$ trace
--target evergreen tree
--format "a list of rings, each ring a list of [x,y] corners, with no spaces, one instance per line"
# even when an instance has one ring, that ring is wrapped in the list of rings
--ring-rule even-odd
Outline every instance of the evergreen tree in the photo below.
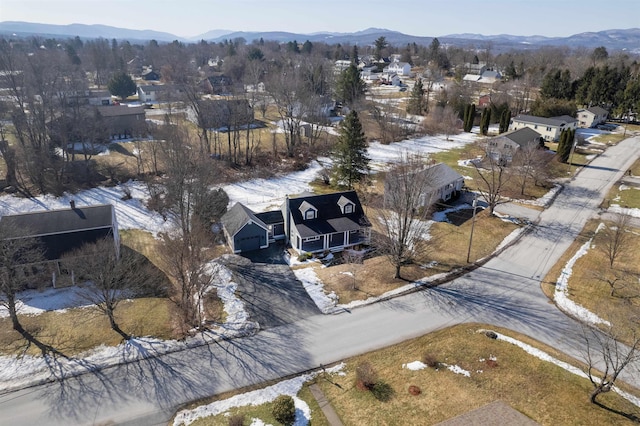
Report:
[[[303,53],[310,54],[313,48],[313,44],[308,40],[306,40],[303,45],[301,50]]]
[[[501,114],[500,118],[499,129],[499,133],[503,133],[507,131],[508,130],[511,118],[511,113],[510,109],[504,109]]]
[[[471,132],[472,130],[475,119],[476,113],[476,109],[475,104],[471,104],[470,109],[467,126],[468,128],[467,132]]]
[[[333,168],[333,177],[336,185],[344,185],[351,189],[354,183],[361,181],[368,173],[369,169],[369,159],[366,154],[367,144],[360,120],[356,111],[352,109],[341,124],[339,130],[339,135],[334,149],[333,156],[334,163]]]
[[[491,118],[491,109],[486,107],[482,111],[480,127],[480,131],[481,135],[487,135],[490,122]]]
[[[128,74],[122,72],[114,75],[110,80],[107,85],[109,92],[113,95],[118,97],[122,100],[124,100],[129,96],[135,94],[137,89],[136,85],[132,79]]]
[[[422,81],[419,77],[414,86],[409,100],[406,109],[407,113],[417,115],[422,115],[425,110],[424,91]]]
[[[360,71],[353,61],[350,65],[339,77],[336,84],[336,91],[337,97],[346,103],[352,105],[358,101],[364,94],[365,84],[360,75]]]
[[[572,149],[575,132],[574,130],[564,130],[561,134],[557,149],[558,160],[564,163],[567,163]]]
[[[385,37],[383,36],[382,36],[377,39],[376,39],[374,43],[375,45],[375,49],[374,53],[375,57],[379,60],[383,57],[383,51],[388,47],[388,43]]]
[[[357,45],[354,45],[352,49],[351,57],[350,57],[352,65],[353,64],[358,65],[358,58],[359,54],[358,50]]]

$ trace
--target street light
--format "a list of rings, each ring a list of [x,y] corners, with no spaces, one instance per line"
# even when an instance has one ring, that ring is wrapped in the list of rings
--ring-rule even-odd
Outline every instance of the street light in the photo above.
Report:
[[[468,249],[467,258],[467,263],[470,263],[470,255],[471,249],[474,230],[476,218],[477,198],[477,193],[474,193],[473,208],[472,224]]]

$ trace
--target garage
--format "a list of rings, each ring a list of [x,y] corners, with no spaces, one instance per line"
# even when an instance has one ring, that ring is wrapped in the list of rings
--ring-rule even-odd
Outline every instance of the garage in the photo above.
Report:
[[[255,236],[250,236],[242,238],[236,238],[236,244],[235,249],[241,252],[251,251],[253,250],[257,250],[261,248],[261,239],[259,235],[253,235]]]

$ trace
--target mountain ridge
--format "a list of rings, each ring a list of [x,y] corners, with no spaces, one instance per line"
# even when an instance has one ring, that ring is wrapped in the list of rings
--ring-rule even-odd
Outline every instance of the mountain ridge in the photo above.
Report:
[[[97,24],[73,24],[65,25],[45,24],[17,21],[0,21],[0,35],[28,36],[35,35],[50,37],[111,38],[133,40],[154,40],[162,42],[171,42],[175,40],[190,43],[202,40],[217,42],[227,39],[243,38],[249,42],[259,39],[281,42],[298,41],[325,42],[331,44],[347,44],[372,45],[377,38],[384,36],[389,44],[399,46],[410,43],[429,44],[435,36],[416,36],[381,28],[369,28],[351,33],[329,32],[318,32],[311,34],[305,34],[282,31],[238,31],[214,29],[192,37],[181,37],[171,33],[147,29],[143,30],[129,29]],[[535,48],[543,46],[561,46],[594,48],[600,46],[615,50],[629,50],[640,54],[640,28],[612,29],[594,32],[585,32],[563,37],[549,37],[541,35],[523,36],[506,34],[488,35],[471,33],[451,34],[437,37],[442,43],[459,46],[472,46],[477,43],[492,43],[492,49],[501,50],[512,48]]]

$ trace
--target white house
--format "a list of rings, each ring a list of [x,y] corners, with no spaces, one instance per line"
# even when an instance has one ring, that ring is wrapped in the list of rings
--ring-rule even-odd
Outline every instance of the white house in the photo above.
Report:
[[[175,97],[180,91],[176,86],[170,85],[165,85],[158,84],[154,85],[146,85],[138,86],[137,91],[140,102],[147,103],[156,103],[160,101],[166,101],[171,100],[171,97]]]
[[[579,122],[579,126],[585,128],[595,127],[599,124],[605,123],[608,117],[608,111],[600,107],[596,106],[591,108],[583,109],[577,111],[577,118]]]
[[[383,70],[386,73],[390,73],[390,74],[394,73],[400,76],[411,76],[411,64],[404,62],[393,62]]]
[[[559,139],[561,132],[565,130],[576,129],[578,121],[574,118],[566,115],[548,118],[526,115],[519,115],[511,119],[509,127],[510,131],[528,127],[536,131],[547,141],[556,141]]]

